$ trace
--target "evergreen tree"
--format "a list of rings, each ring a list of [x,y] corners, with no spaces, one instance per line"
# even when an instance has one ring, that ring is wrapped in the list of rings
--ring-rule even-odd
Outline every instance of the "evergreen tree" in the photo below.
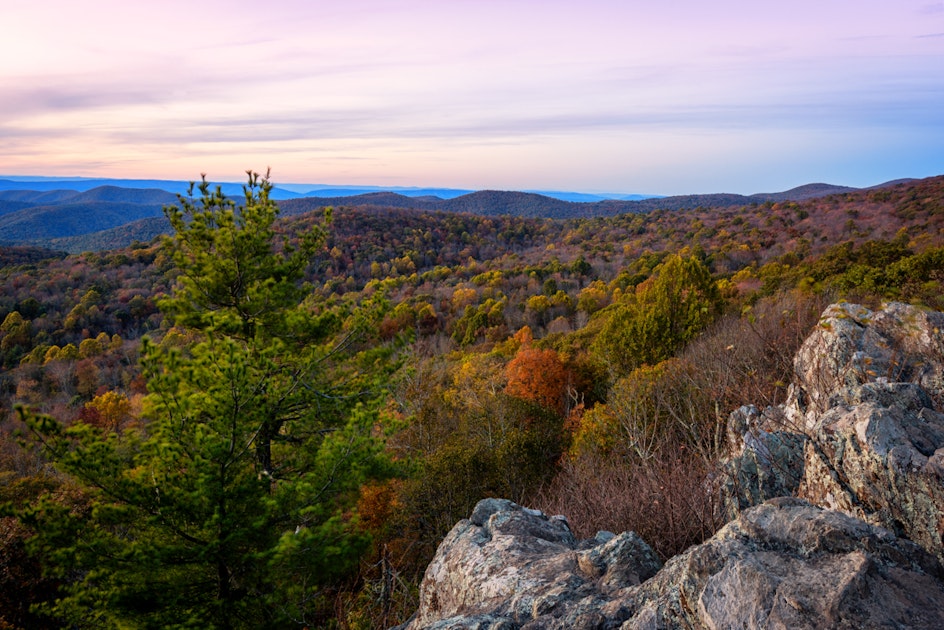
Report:
[[[376,421],[376,408],[340,391],[336,369],[355,332],[338,312],[310,302],[301,279],[316,248],[324,243],[321,228],[293,241],[276,231],[277,205],[271,200],[269,179],[250,172],[244,201],[238,205],[204,181],[199,186],[199,198],[181,197],[179,206],[164,209],[176,233],[165,243],[179,273],[175,292],[159,304],[174,329],[160,344],[145,342],[143,365],[149,388],[143,426],[113,433],[79,422],[67,428],[48,417],[26,417],[50,458],[86,492],[87,502],[81,509],[47,498],[21,515],[38,532],[31,544],[65,583],[63,596],[47,609],[76,627],[253,628],[315,625],[323,591],[353,567],[368,541],[353,527],[350,509],[361,481],[381,467],[378,443],[369,436]]]
[[[680,348],[690,341],[720,313],[722,299],[709,270],[697,257],[672,254],[655,271],[655,275],[640,284],[619,303],[612,305],[600,313],[607,318],[598,337],[593,342],[593,350],[614,372],[617,377],[628,374],[641,364],[654,365],[670,357]]]

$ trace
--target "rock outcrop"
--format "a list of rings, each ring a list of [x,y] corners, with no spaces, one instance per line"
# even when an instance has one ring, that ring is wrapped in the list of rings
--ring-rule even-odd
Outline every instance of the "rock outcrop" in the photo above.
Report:
[[[724,463],[719,480],[728,518],[734,518],[743,510],[758,504],[770,498],[795,495],[804,476],[805,468],[804,450],[809,437],[804,433],[784,429],[782,409],[770,408],[760,412],[752,404],[740,408],[731,414],[728,420],[728,440],[736,454]]]
[[[944,392],[944,313],[928,311],[903,303],[890,303],[881,310],[872,311],[860,305],[841,303],[832,305],[824,311],[819,324],[804,342],[794,361],[795,376],[793,394],[786,407],[793,421],[800,422],[806,419],[807,429],[816,423],[817,415],[842,402],[846,392],[866,383],[877,382],[907,382],[916,384],[940,400]]]
[[[479,502],[469,519],[460,521],[445,538],[427,569],[420,591],[420,609],[408,628],[516,628],[526,621],[535,619],[554,620],[556,627],[595,627],[601,616],[619,617],[619,611],[609,611],[615,593],[651,578],[662,566],[652,549],[632,531],[616,535],[602,531],[593,539],[577,542],[563,517],[548,517],[538,511],[524,508],[506,500],[487,499]]]
[[[437,628],[621,628],[625,629],[740,628],[944,628],[944,345],[944,315],[894,303],[877,312],[852,304],[830,306],[795,358],[795,378],[786,404],[761,410],[746,405],[730,416],[727,433],[733,451],[720,476],[705,486],[723,492],[731,521],[710,539],[661,565],[652,550],[635,533],[600,533],[592,540],[576,541],[563,517],[550,517],[503,500],[480,501],[470,518],[457,524],[440,547],[421,585],[419,610],[403,629]]]
[[[944,560],[944,415],[937,410],[944,395],[944,314],[894,302],[876,313],[858,305],[838,304],[827,308],[818,326],[800,348],[795,361],[796,377],[785,405],[760,412],[744,407],[729,418],[729,436],[740,451],[727,465],[726,489],[729,507],[743,508],[773,496],[796,495],[815,504],[845,512],[909,538]]]
[[[794,498],[780,498],[749,509],[707,541],[670,560],[663,569],[649,546],[631,532],[617,535],[602,533],[589,540],[576,542],[563,518],[549,517],[506,501],[490,499],[479,503],[470,519],[461,521],[448,535],[428,568],[421,587],[419,611],[403,630],[439,630],[469,628],[500,630],[559,629],[808,628],[944,628],[944,575],[937,560],[912,542],[897,538],[891,532],[832,510],[826,510]]]
[[[825,510],[795,498],[779,498],[750,509],[720,530],[714,537],[670,561],[662,571],[634,594],[641,608],[624,628],[931,628],[944,623],[944,586],[939,562],[912,542],[899,539],[889,532],[832,510]]]

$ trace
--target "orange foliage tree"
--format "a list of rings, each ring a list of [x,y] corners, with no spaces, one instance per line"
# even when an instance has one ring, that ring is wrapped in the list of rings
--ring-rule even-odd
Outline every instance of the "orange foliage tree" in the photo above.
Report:
[[[528,341],[521,345],[515,356],[506,367],[507,384],[505,390],[506,394],[533,402],[561,415],[565,412],[566,395],[570,379],[568,371],[557,352],[551,349],[542,350],[532,346]]]

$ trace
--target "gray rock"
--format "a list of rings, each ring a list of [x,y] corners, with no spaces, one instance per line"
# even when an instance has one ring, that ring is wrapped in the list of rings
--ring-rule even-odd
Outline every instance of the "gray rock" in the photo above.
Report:
[[[661,563],[653,550],[632,531],[619,534],[601,533],[586,541],[577,541],[564,521],[504,500],[488,499],[478,503],[470,519],[460,521],[446,537],[428,567],[420,588],[419,610],[406,629],[463,627],[498,628],[507,622],[531,628],[605,627],[603,612],[616,594],[649,578],[661,568]],[[618,606],[608,614],[615,619],[621,614]]]
[[[775,499],[748,511],[719,531],[712,539],[669,561],[658,576],[641,587],[635,595],[641,610],[623,628],[944,628],[944,585],[941,581],[941,568],[937,560],[912,543],[898,539],[892,533],[835,511],[818,508],[798,499]]]
[[[835,304],[826,309],[820,323],[800,348],[795,361],[795,378],[787,404],[761,412],[744,406],[730,416],[727,434],[735,453],[725,462],[720,484],[729,516],[776,496],[798,496],[885,527],[907,537],[944,559],[944,416],[933,408],[942,402],[944,365],[944,314],[926,312],[912,306],[894,303],[875,313],[859,305]]]
[[[901,540],[891,532],[838,512],[815,507],[800,499],[781,498],[747,510],[707,541],[670,560],[660,571],[652,550],[633,534],[622,534],[579,553],[559,542],[553,550],[528,540],[534,531],[542,531],[546,516],[529,513],[511,503],[505,512],[493,512],[488,521],[534,520],[534,526],[519,527],[511,534],[480,531],[490,528],[461,521],[446,539],[421,586],[421,605],[409,629],[502,628],[543,629],[586,628],[664,629],[689,628],[944,628],[944,572],[935,558],[910,541]],[[521,541],[499,541],[504,535]],[[456,596],[461,582],[463,595]]]
[[[796,377],[785,410],[797,426],[802,426],[805,420],[815,421],[816,414],[824,412],[841,401],[845,391],[870,382],[907,382],[917,384],[939,402],[944,396],[944,313],[926,311],[907,304],[890,303],[883,310],[874,312],[860,305],[842,303],[832,305],[825,310],[818,325],[798,351],[794,365]]]
[[[944,478],[937,453],[944,448],[944,415],[908,401],[921,400],[923,393],[916,384],[866,384],[849,392],[860,402],[834,407],[817,418],[811,439],[806,447],[805,476],[796,494],[817,504],[841,510],[890,529],[920,544],[943,559],[942,527],[944,523]],[[904,391],[915,390],[891,403],[873,395],[882,389]]]
[[[806,435],[786,430],[768,431],[756,425],[744,431],[740,439],[740,452],[726,460],[721,467],[720,485],[728,518],[734,518],[742,510],[761,503],[770,498],[795,495],[804,476]],[[739,410],[733,413],[729,423],[729,436],[731,426],[739,422]]]

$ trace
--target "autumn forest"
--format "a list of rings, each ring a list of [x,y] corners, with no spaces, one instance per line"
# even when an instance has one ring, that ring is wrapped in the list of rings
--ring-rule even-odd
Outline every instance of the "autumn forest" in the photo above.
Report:
[[[206,181],[163,210],[172,233],[78,254],[25,245],[0,245],[0,628],[376,628],[402,623],[415,609],[418,583],[442,536],[483,497],[501,497],[567,517],[578,537],[601,530],[636,530],[665,559],[711,536],[727,519],[705,480],[718,475],[728,414],[741,405],[782,403],[796,350],[826,304],[843,298],[873,304],[892,299],[944,310],[944,176],[807,199],[676,209],[658,208],[600,217],[557,219],[369,205],[321,207],[303,199],[275,202],[267,177],[250,174],[243,197],[230,198]]]

